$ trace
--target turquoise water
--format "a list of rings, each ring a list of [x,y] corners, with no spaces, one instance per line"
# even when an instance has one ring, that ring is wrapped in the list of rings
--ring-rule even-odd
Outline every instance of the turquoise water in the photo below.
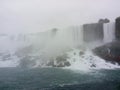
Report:
[[[120,90],[120,71],[119,69],[113,70],[95,70],[88,72],[73,70],[64,69],[56,68],[42,68],[30,69],[12,68],[1,68],[0,71],[0,90]]]

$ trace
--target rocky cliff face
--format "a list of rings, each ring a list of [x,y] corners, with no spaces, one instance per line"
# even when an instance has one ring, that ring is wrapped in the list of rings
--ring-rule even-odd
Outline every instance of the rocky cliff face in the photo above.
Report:
[[[116,63],[120,64],[120,42],[118,41],[114,41],[116,42],[109,43],[105,45],[98,47],[94,49],[93,50],[94,54],[95,54],[104,59],[107,61],[114,63],[118,62]]]
[[[94,54],[95,54],[104,59],[107,61],[114,63],[118,62],[116,63],[120,64],[120,17],[118,17],[117,19],[116,17],[115,26],[115,34],[114,32],[115,36],[114,34],[115,39],[110,41],[112,42],[110,43],[108,43],[99,47],[97,47],[94,49],[93,50]],[[109,41],[107,40],[111,38],[112,39],[111,37],[113,36],[111,35],[107,35],[110,37],[106,38],[106,41]],[[105,33],[110,34],[108,32],[111,30],[109,29],[110,30]]]

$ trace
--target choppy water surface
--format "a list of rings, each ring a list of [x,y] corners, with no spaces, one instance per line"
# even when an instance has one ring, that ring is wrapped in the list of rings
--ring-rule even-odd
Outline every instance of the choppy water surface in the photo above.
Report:
[[[95,55],[90,51],[85,48],[85,50],[80,48],[80,49],[73,49],[67,52],[64,52],[62,56],[61,54],[59,57],[58,63],[55,62],[58,62],[54,59],[58,57],[53,55],[59,50],[53,47],[54,45],[55,47],[54,43],[50,44],[47,45],[50,46],[43,49],[44,52],[39,51],[39,43],[37,49],[35,48],[31,49],[31,47],[24,45],[26,46],[24,46],[20,44],[16,45],[16,48],[14,45],[8,46],[11,45],[7,42],[9,44],[6,44],[0,45],[1,49],[0,50],[0,90],[120,90],[120,66],[117,64],[113,64],[102,59]],[[50,54],[54,56],[51,61],[51,59],[46,56]],[[64,66],[63,63],[65,62],[69,63],[68,67]],[[48,62],[51,62],[52,60],[51,68],[49,67],[48,69]],[[64,68],[60,68],[61,64],[62,62],[63,67]],[[22,47],[22,49],[18,50],[20,49],[17,47]],[[67,58],[62,57],[67,55]],[[54,68],[54,66],[59,67],[59,68]],[[60,46],[56,44],[57,48]],[[49,53],[45,53],[49,51]],[[3,46],[6,45],[6,47]],[[45,68],[40,68],[43,67]]]
[[[1,68],[0,71],[0,90],[120,90],[120,71],[119,69],[113,70],[93,70],[89,72],[88,72],[77,70],[60,69],[56,68],[43,68],[29,69],[11,68]]]

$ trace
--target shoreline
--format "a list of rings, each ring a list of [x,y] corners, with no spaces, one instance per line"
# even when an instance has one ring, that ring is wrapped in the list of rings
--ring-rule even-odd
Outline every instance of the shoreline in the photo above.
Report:
[[[110,62],[114,63],[112,64],[118,63],[120,66],[120,42],[118,41],[114,41],[110,43],[108,43],[99,47],[97,47],[91,51],[93,52],[93,53],[101,58],[102,58],[107,61]]]

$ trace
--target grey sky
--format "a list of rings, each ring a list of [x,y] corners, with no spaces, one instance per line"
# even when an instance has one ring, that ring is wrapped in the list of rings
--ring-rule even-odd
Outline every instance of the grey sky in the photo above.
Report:
[[[0,33],[2,32],[6,33],[10,33],[29,32],[36,32],[48,30],[55,27],[61,28],[66,27],[73,25],[80,25],[84,23],[94,22],[98,21],[99,18],[109,18],[112,22],[116,17],[120,16],[120,0],[0,0]]]

